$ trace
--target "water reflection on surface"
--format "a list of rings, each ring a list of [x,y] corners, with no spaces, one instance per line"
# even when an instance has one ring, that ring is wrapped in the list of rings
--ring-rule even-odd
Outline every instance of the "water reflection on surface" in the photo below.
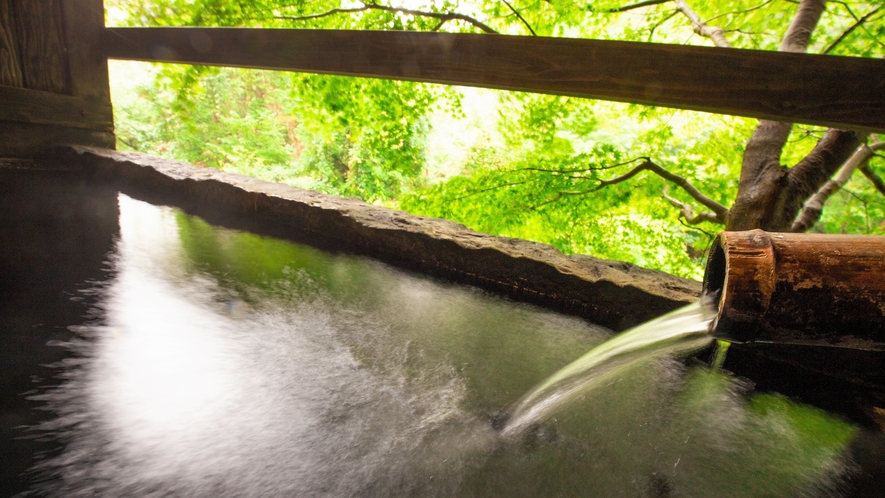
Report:
[[[197,219],[120,196],[121,238],[113,258],[114,273],[96,290],[102,294],[100,322],[77,328],[81,339],[69,346],[86,359],[69,368],[63,386],[41,396],[59,416],[42,428],[67,443],[63,453],[39,465],[47,477],[41,492],[57,496],[768,496],[822,496],[836,493],[847,466],[841,451],[854,428],[821,412],[774,396],[745,399],[742,384],[729,376],[664,358],[636,368],[589,393],[519,438],[502,437],[490,421],[538,382],[609,337],[611,332],[571,318],[491,297],[476,290],[421,279],[368,260],[326,254],[290,243],[212,227]]]

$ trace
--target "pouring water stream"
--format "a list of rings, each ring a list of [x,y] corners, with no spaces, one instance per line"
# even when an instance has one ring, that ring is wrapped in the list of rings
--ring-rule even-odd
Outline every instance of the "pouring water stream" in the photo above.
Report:
[[[530,391],[511,407],[501,434],[506,436],[515,434],[544,420],[562,407],[579,398],[590,390],[634,365],[646,362],[663,355],[685,355],[703,348],[714,340],[710,332],[715,315],[713,300],[706,295],[699,301],[624,332],[598,346],[551,376]]]

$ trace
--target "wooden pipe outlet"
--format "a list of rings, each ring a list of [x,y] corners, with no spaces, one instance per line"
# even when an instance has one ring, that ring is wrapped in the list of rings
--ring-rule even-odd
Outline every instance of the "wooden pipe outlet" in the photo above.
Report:
[[[704,278],[704,294],[718,295],[714,333],[717,337],[734,342],[757,342],[850,348],[871,351],[885,351],[885,236],[774,233],[753,230],[738,232],[722,232],[716,237],[710,251]]]

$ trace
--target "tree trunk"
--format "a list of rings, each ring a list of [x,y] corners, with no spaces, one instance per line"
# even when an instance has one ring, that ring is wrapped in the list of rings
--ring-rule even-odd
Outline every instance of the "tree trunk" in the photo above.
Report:
[[[852,131],[829,130],[808,155],[791,169],[780,164],[781,154],[792,129],[792,124],[762,120],[754,131],[745,149],[736,199],[728,214],[725,230],[746,230],[758,228],[769,231],[789,231],[804,202],[810,197],[828,180],[859,146],[863,137]],[[811,35],[825,9],[825,0],[802,0],[778,50],[788,52],[806,52]]]

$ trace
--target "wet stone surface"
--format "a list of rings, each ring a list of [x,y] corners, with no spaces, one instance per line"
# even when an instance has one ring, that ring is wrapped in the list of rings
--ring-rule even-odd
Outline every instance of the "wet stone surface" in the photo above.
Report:
[[[77,169],[86,176],[116,186],[133,197],[154,203],[175,206],[217,224],[307,243],[324,249],[370,256],[394,265],[482,288],[517,300],[540,305],[584,318],[615,330],[624,330],[694,301],[700,294],[700,283],[622,262],[602,260],[586,256],[567,256],[552,247],[523,240],[484,235],[449,221],[416,216],[365,203],[356,199],[337,197],[141,154],[81,147],[59,150],[48,162],[60,167]]]

